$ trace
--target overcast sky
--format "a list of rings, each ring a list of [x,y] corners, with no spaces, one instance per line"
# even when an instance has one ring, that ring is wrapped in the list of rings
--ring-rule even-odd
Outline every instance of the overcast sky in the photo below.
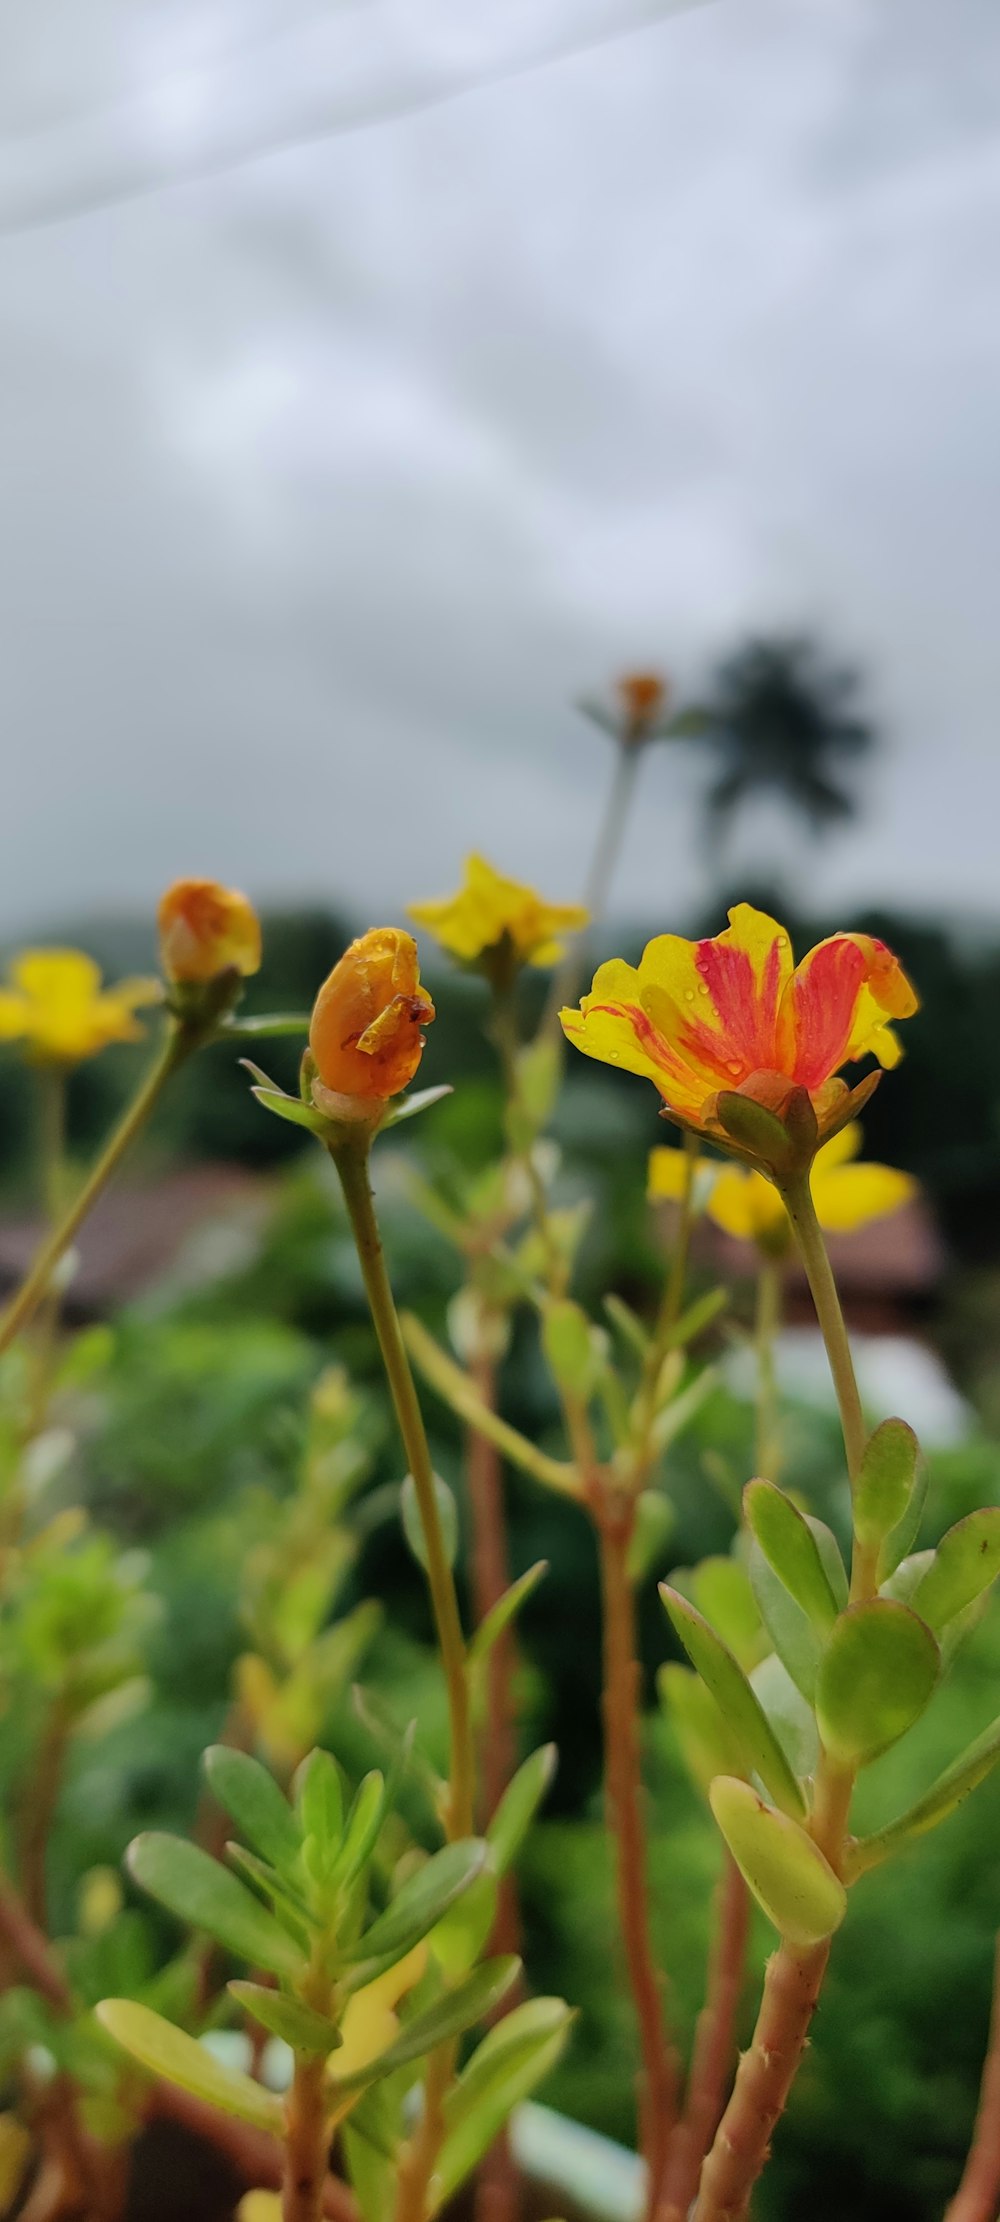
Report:
[[[998,911],[1000,636],[1000,12],[991,0],[717,0],[688,8],[631,0],[55,0],[2,0],[0,15],[0,718],[4,755],[0,932],[12,936],[90,910],[144,909],[177,872],[208,871],[267,899],[331,898],[372,916],[451,885],[469,845],[565,898],[579,889],[608,747],[569,705],[625,662],[668,662],[685,689],[748,629],[810,627],[863,666],[887,739],[861,829],[787,861],[793,884],[850,909],[871,897]],[[619,908],[673,925],[698,889],[695,751],[651,757],[618,886]]]

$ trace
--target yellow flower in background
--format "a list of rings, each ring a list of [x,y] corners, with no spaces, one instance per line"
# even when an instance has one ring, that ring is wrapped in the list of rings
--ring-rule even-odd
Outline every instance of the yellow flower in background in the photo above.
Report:
[[[535,889],[499,875],[485,858],[473,853],[466,859],[464,885],[452,896],[409,905],[409,913],[417,923],[425,927],[445,950],[463,962],[473,963],[495,950],[506,939],[518,962],[540,967],[554,964],[563,956],[563,936],[583,929],[589,921],[587,912],[581,905],[548,903]]]
[[[420,982],[417,947],[411,935],[397,928],[375,928],[355,940],[335,966],[317,995],[310,1027],[309,1044],[321,1084],[333,1093],[384,1102],[406,1087],[417,1069],[424,1044],[423,1027],[435,1018],[434,1006]]]
[[[245,2193],[238,2204],[236,2211],[236,2222],[281,2222],[282,2204],[280,2193],[257,2187]]]
[[[406,1956],[349,1998],[341,2026],[342,2044],[328,2057],[327,2070],[332,2082],[346,2080],[387,2050],[399,2034],[400,2024],[395,2009],[406,1993],[419,1982],[427,1966],[428,1948],[426,1941],[420,1941]]]
[[[816,1114],[820,1138],[847,1120],[849,1094],[839,1068],[871,1053],[887,1068],[897,1062],[901,1050],[888,1020],[909,1017],[918,1008],[916,994],[896,958],[882,942],[864,934],[839,934],[821,942],[795,967],[789,935],[768,915],[742,903],[729,912],[730,926],[716,938],[692,942],[668,933],[649,942],[637,969],[618,959],[602,965],[580,1007],[561,1012],[565,1034],[584,1054],[654,1080],[669,1114],[724,1144],[727,1138],[716,1113],[720,1094],[743,1094],[780,1119],[796,1091],[805,1090]]]
[[[203,984],[231,968],[248,978],[260,969],[262,950],[260,921],[248,899],[237,890],[227,888],[212,880],[191,878],[175,881],[162,897],[158,909],[161,963],[168,982],[183,984]]]
[[[0,988],[0,1040],[20,1042],[31,1061],[72,1066],[115,1043],[141,1039],[144,1030],[135,1015],[138,1009],[162,1000],[162,988],[156,980],[128,979],[104,989],[100,968],[86,953],[74,949],[50,948],[24,951],[10,963],[7,988]]]
[[[897,1211],[916,1194],[918,1183],[907,1173],[878,1163],[855,1163],[862,1139],[860,1124],[852,1122],[818,1150],[811,1173],[811,1187],[819,1224],[829,1233],[848,1233]],[[771,1249],[781,1246],[791,1228],[779,1190],[763,1175],[699,1157],[695,1166],[696,1193],[701,1188],[706,1215],[729,1235]],[[682,1194],[685,1160],[682,1150],[658,1147],[650,1153],[648,1193],[653,1200],[678,1200]]]

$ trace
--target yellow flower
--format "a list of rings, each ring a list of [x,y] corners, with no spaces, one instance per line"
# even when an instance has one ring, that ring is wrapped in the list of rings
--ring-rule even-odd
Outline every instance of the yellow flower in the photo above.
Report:
[[[839,1068],[872,1052],[884,1067],[895,1063],[901,1051],[888,1019],[909,1017],[918,1007],[916,996],[897,959],[882,942],[863,934],[839,934],[821,942],[795,967],[788,934],[767,915],[744,903],[731,910],[729,928],[716,938],[694,942],[662,934],[648,944],[637,969],[618,959],[602,965],[579,1009],[562,1011],[566,1036],[586,1055],[653,1079],[671,1117],[727,1147],[730,1140],[718,1115],[719,1096],[743,1095],[780,1120],[794,1098],[809,1097],[821,1139],[847,1122],[852,1102]]]
[[[161,962],[167,981],[180,984],[201,984],[216,978],[221,972],[234,969],[246,978],[260,969],[262,951],[260,922],[249,900],[239,891],[226,888],[212,880],[191,878],[174,882],[162,897],[158,910]]]
[[[351,1996],[346,2007],[341,2028],[342,2044],[330,2055],[327,2065],[329,2075],[334,2082],[347,2079],[374,2060],[394,2042],[401,2028],[395,2009],[405,1994],[419,1982],[427,1966],[428,1948],[426,1941],[421,1941],[402,1959]]]
[[[819,1222],[826,1232],[848,1233],[900,1209],[917,1191],[917,1182],[907,1173],[881,1164],[854,1162],[862,1141],[860,1126],[853,1121],[819,1149],[812,1168],[811,1188]],[[782,1248],[790,1226],[780,1193],[764,1175],[700,1158],[696,1162],[696,1182],[707,1185],[705,1214],[729,1235],[769,1249]],[[680,1198],[684,1174],[684,1152],[660,1147],[650,1152],[649,1194],[654,1200]]]
[[[320,1082],[331,1093],[384,1102],[406,1087],[417,1069],[424,1044],[423,1027],[435,1018],[434,1006],[420,983],[416,943],[407,932],[393,928],[376,928],[352,942],[319,991],[312,1015],[309,1042]]]
[[[563,952],[561,936],[581,930],[588,923],[588,913],[580,905],[549,903],[532,888],[499,875],[485,858],[472,853],[465,861],[465,883],[454,895],[409,906],[410,913],[452,956],[471,964],[496,951],[506,939],[518,962],[545,967],[558,961]]]
[[[162,999],[158,981],[128,978],[104,990],[99,966],[81,950],[52,948],[25,951],[13,960],[8,970],[9,988],[0,989],[0,1040],[20,1041],[32,1061],[70,1066],[90,1057],[114,1042],[139,1040],[144,1032],[135,1015],[137,1009]]]

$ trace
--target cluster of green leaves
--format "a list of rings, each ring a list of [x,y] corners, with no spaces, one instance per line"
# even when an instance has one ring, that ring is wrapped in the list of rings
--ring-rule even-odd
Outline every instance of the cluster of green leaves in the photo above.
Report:
[[[551,1774],[552,1752],[536,1752],[515,1777],[486,1837],[450,1843],[428,1857],[411,1846],[387,1868],[379,1847],[393,1812],[398,1782],[372,1769],[349,1801],[333,1757],[317,1748],[300,1766],[288,1799],[265,1768],[245,1753],[217,1745],[206,1754],[207,1781],[244,1840],[228,1844],[226,1866],[193,1843],[156,1831],[136,1838],[127,1857],[133,1879],[182,1923],[205,1934],[254,1973],[229,1982],[231,2001],[299,2058],[324,2062],[323,2100],[331,2129],[342,2124],[348,2168],[369,2222],[391,2213],[394,2180],[407,2131],[407,2099],[433,2049],[458,2038],[495,2011],[518,1977],[517,1958],[480,1959],[495,1913],[497,1881],[519,1848]],[[529,2092],[559,2056],[571,2016],[559,1999],[535,1999],[511,2010],[475,2047],[449,2092],[435,2203],[449,2197],[476,2164],[514,2103]],[[259,2127],[282,2130],[282,2103],[266,2086],[220,2063],[194,2036],[143,2001],[112,1997],[96,2009],[103,2029],[145,2068]]]
[[[847,1892],[807,1830],[820,1751],[855,1775],[888,1751],[920,1721],[956,1648],[980,1618],[1000,1565],[1000,1507],[978,1509],[949,1529],[936,1549],[912,1552],[927,1484],[915,1437],[904,1422],[890,1418],[875,1431],[867,1446],[854,1493],[854,1526],[859,1545],[874,1556],[877,1591],[852,1603],[838,1542],[829,1527],[768,1481],[754,1480],[744,1491],[745,1532],[741,1558],[706,1562],[682,1587],[662,1589],[668,1612],[692,1666],[665,1668],[662,1685],[693,1775],[706,1791],[719,1826],[757,1901],[791,1943],[806,1946],[830,1935],[843,1919]],[[963,1750],[905,1813],[870,1836],[851,1842],[844,1878],[848,1884],[941,1823],[1000,1760],[1000,1718]]]

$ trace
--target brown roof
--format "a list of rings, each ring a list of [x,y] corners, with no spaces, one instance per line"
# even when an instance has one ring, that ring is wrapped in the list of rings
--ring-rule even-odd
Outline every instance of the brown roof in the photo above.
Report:
[[[123,1183],[108,1190],[94,1207],[76,1243],[79,1263],[66,1299],[69,1315],[95,1316],[143,1294],[174,1266],[186,1242],[210,1220],[258,1218],[266,1208],[270,1185],[259,1176],[233,1165],[200,1165],[167,1173],[155,1183]],[[9,1292],[19,1284],[45,1231],[36,1219],[22,1218],[0,1223],[0,1287]]]

